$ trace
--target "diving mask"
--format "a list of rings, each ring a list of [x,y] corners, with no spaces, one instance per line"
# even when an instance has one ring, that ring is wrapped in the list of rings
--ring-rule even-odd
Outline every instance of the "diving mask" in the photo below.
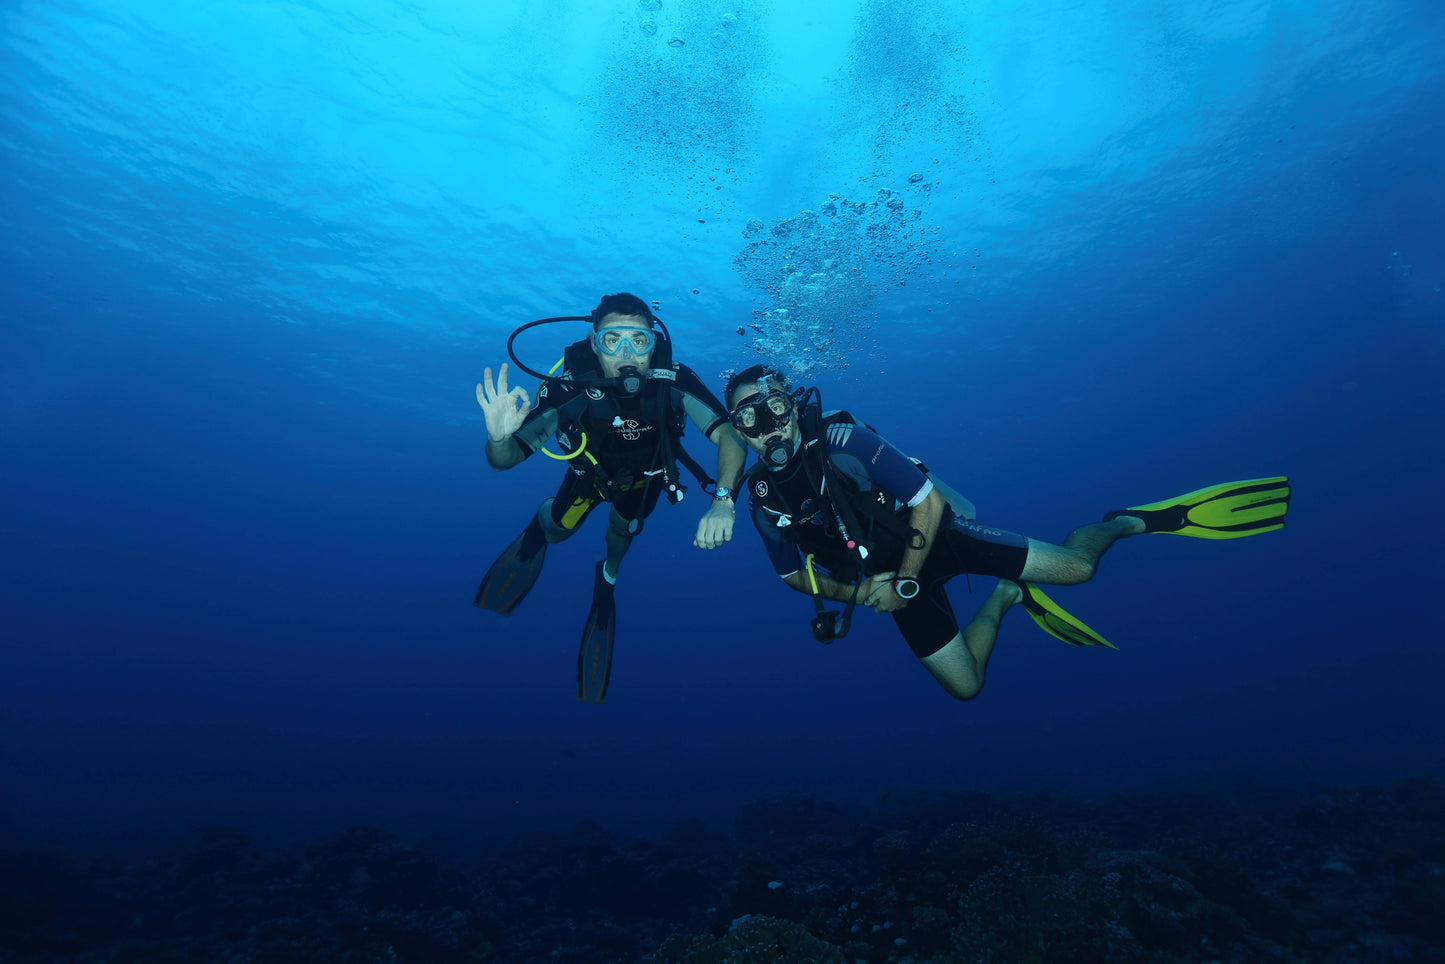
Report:
[[[609,356],[642,357],[652,352],[656,343],[656,335],[651,329],[626,326],[615,326],[599,329],[593,333],[593,343],[600,352]]]
[[[760,396],[754,395],[736,407],[731,415],[732,426],[740,433],[749,438],[757,438],[785,428],[789,422],[795,409],[794,400],[790,395],[781,391],[773,390]]]

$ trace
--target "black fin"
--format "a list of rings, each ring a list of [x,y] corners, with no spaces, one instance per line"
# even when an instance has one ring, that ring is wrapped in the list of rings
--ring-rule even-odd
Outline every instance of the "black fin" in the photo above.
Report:
[[[603,575],[605,563],[599,562],[596,568],[592,604],[583,632],[579,648],[577,677],[579,701],[603,704],[610,680],[615,624],[614,586]]]
[[[473,604],[479,608],[491,610],[503,615],[510,615],[522,601],[535,583],[543,567],[547,544],[540,521],[534,517],[530,524],[494,562],[482,580],[474,597]]]

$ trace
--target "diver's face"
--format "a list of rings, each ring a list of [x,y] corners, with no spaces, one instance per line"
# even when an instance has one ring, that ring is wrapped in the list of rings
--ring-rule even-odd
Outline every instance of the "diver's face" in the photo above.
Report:
[[[655,344],[655,339],[648,319],[641,316],[610,313],[599,323],[591,341],[592,350],[598,358],[604,377],[617,378],[622,367],[633,366],[642,374],[648,373]],[[598,343],[605,343],[613,352],[604,351]]]
[[[764,452],[769,441],[776,439],[789,440],[796,446],[800,440],[797,415],[795,411],[786,423],[765,434],[753,438],[734,428],[751,449],[760,455]],[[745,403],[760,401],[769,392],[769,387],[762,383],[742,383],[734,392],[732,408],[735,410]]]

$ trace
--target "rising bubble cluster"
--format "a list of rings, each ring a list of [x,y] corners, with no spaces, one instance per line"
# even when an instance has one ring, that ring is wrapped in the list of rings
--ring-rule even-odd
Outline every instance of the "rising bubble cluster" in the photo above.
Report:
[[[744,245],[732,261],[745,283],[761,296],[749,330],[751,348],[798,373],[820,368],[846,369],[869,334],[870,305],[881,290],[906,284],[909,277],[927,269],[938,252],[938,230],[899,191],[881,188],[871,197],[856,200],[835,192],[817,211],[806,210],[793,217],[749,220],[744,230]],[[927,187],[923,182],[912,182],[915,190]]]
[[[816,168],[847,176],[847,195],[834,194],[816,211],[750,223],[733,263],[754,295],[756,309],[750,335],[752,347],[799,372],[817,368],[843,369],[869,352],[872,322],[878,311],[899,301],[886,292],[936,276],[957,258],[943,245],[930,205],[940,158],[946,156],[951,181],[986,181],[990,159],[973,103],[978,91],[968,72],[967,22],[953,0],[860,0],[848,56],[834,83],[831,107],[818,115],[828,134],[817,155]]]

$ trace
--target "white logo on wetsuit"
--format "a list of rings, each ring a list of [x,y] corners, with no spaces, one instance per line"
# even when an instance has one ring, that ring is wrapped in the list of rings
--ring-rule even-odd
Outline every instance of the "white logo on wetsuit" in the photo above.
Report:
[[[758,481],[755,486],[754,490],[759,498],[765,497],[768,493],[768,485],[766,481]]]
[[[813,499],[806,499],[800,507],[800,521],[806,524],[822,525],[824,521],[822,512],[817,506]]]
[[[968,531],[998,537],[1010,535],[1008,533],[997,529],[984,526],[972,520],[967,520],[959,519],[955,521],[955,525]]]
[[[620,427],[620,433],[623,438],[629,441],[636,441],[643,434],[639,424],[636,420],[628,419]]]
[[[603,392],[601,389],[593,387],[587,389],[586,393],[588,397],[594,400],[600,400],[603,396]]]

